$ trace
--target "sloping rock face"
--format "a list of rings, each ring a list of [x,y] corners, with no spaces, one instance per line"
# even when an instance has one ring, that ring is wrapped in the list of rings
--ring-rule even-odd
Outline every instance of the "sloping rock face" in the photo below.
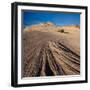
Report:
[[[52,30],[49,28],[52,28],[56,26],[52,23],[50,22],[46,22],[48,23],[39,23],[41,24],[31,26],[25,29],[25,31],[30,32],[36,30]],[[54,29],[55,29],[56,28],[54,28]]]
[[[32,32],[28,32],[28,31],[23,33],[23,37],[22,41],[23,45],[23,52],[22,69],[22,77],[32,77],[45,76],[49,76],[72,75],[79,75],[80,73],[80,49],[79,45],[74,45],[77,44],[73,42],[77,42],[79,44],[77,41],[77,38],[74,37],[74,38],[70,36],[70,34],[59,34],[56,32],[41,32],[39,29],[38,31],[39,27],[37,30],[32,30]],[[50,23],[49,22],[49,26],[46,25],[48,25],[48,24],[44,24],[40,25],[40,27],[42,26],[44,30],[44,27],[45,25],[48,27],[55,26],[54,25]],[[75,34],[77,34],[76,33],[74,30]],[[74,35],[74,34],[72,35],[73,37]],[[69,36],[71,37],[69,38],[68,38]]]

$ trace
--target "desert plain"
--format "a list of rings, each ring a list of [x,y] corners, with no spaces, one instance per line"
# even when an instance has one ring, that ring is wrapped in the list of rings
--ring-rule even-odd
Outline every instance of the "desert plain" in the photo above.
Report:
[[[22,77],[32,77],[49,76],[54,76],[71,75],[79,75],[80,73],[80,26],[75,25],[63,26],[58,26],[54,24],[51,22],[45,22],[47,23],[42,23],[35,25],[29,26],[25,28],[22,31]]]

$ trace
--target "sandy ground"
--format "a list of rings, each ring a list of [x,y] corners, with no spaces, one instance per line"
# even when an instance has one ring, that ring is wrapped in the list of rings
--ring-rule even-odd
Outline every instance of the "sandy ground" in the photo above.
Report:
[[[30,30],[30,28],[27,30],[23,31],[23,36],[22,40],[23,48],[22,57],[23,55],[22,72],[22,77],[29,77],[46,76],[64,75],[79,75],[80,73],[80,32],[79,28],[75,27],[75,26],[57,27],[53,26],[55,27],[38,28],[34,30]],[[64,33],[58,31],[61,30],[64,29]],[[46,30],[47,29],[49,30]]]

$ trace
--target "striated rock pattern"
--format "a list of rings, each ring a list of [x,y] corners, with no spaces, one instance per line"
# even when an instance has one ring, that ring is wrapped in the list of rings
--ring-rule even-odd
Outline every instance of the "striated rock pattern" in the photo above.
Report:
[[[67,37],[71,35],[64,34],[66,35],[62,34],[58,34],[53,32],[50,32],[46,31],[48,32],[37,31],[33,31],[31,32],[23,32],[23,36],[22,41],[23,45],[22,46],[23,49],[22,54],[22,77],[33,77],[44,76],[48,76],[65,75],[79,75],[80,73],[80,50],[79,45],[74,44],[74,42],[77,42],[76,38],[69,38]]]

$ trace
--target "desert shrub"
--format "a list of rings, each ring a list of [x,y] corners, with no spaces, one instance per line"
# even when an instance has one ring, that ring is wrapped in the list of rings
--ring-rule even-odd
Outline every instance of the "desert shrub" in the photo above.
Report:
[[[76,28],[80,28],[80,26],[78,25],[76,25]]]
[[[64,29],[60,29],[62,30],[58,30],[58,32],[64,33]]]

